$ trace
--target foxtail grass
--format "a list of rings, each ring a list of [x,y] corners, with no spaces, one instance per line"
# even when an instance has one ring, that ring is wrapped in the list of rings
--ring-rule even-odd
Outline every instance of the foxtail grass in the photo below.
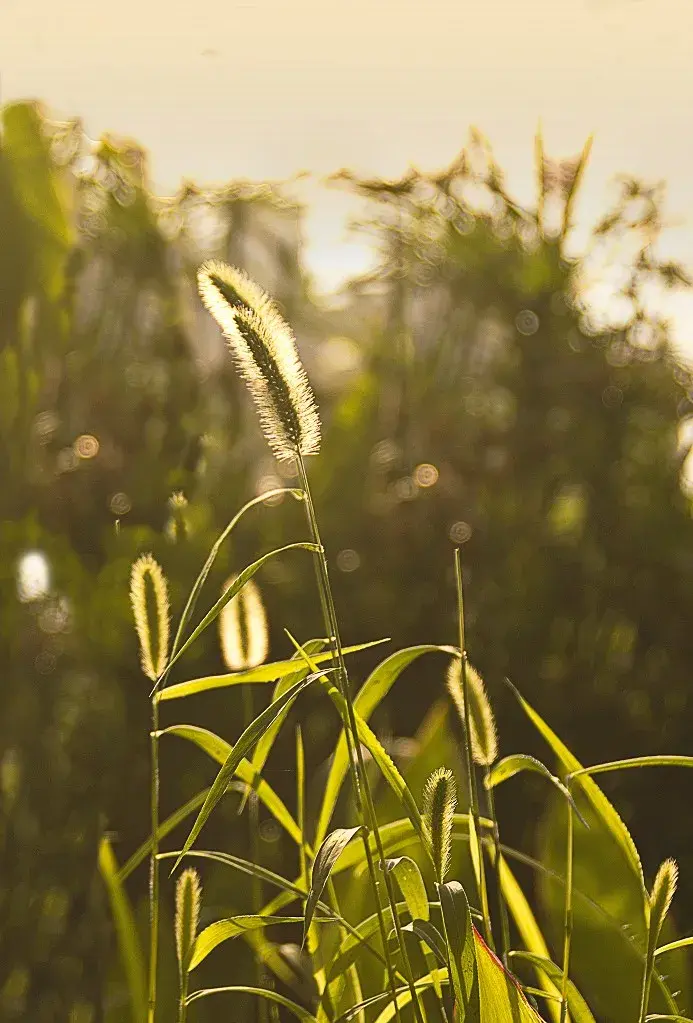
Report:
[[[195,943],[199,923],[201,899],[201,886],[198,872],[193,868],[188,868],[181,873],[176,885],[175,916],[174,926],[176,949],[179,973],[179,1012],[178,1023],[186,1023],[187,1011],[188,979],[189,975],[188,967]]]
[[[168,587],[162,570],[151,554],[142,556],[133,564],[130,583],[130,598],[139,644],[142,669],[146,677],[155,684],[166,668],[170,635],[170,617]],[[148,1023],[154,1023],[157,986],[160,886],[158,857],[159,803],[160,782],[158,749],[159,713],[158,703],[153,692],[151,698],[151,723],[150,746],[151,767],[150,782],[150,802],[152,842],[150,856],[149,902],[150,936],[148,986]],[[156,628],[152,629],[148,610],[147,589],[147,580],[151,582],[156,614]],[[155,654],[152,639],[156,635],[156,650]]]

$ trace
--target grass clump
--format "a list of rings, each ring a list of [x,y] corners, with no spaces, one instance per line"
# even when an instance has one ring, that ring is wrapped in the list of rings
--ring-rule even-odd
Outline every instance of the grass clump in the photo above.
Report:
[[[144,673],[155,684],[152,693],[152,825],[148,842],[117,875],[109,865],[108,881],[114,904],[122,907],[126,877],[150,855],[150,934],[148,1018],[153,1023],[159,1001],[157,987],[160,864],[195,860],[200,869],[215,865],[252,879],[252,912],[219,919],[200,929],[200,880],[196,870],[187,866],[176,881],[175,940],[180,978],[179,1021],[185,1023],[189,1005],[212,996],[253,997],[263,1020],[285,1012],[306,1023],[344,1023],[348,1020],[430,1023],[566,1023],[594,1023],[600,985],[591,977],[574,976],[572,932],[588,898],[576,883],[574,860],[589,831],[621,853],[625,882],[636,884],[644,929],[632,939],[616,924],[630,956],[632,988],[640,1006],[639,1023],[664,1008],[661,1018],[686,1018],[658,965],[659,958],[693,942],[688,937],[660,947],[660,934],[676,887],[677,867],[671,859],[662,864],[651,892],[646,891],[639,856],[626,826],[593,777],[601,772],[661,765],[693,766],[693,757],[650,757],[583,767],[539,715],[518,693],[518,702],[559,761],[559,778],[534,757],[516,753],[499,760],[499,739],[489,692],[467,655],[460,555],[455,551],[458,646],[420,646],[387,657],[354,696],[305,460],[320,450],[320,419],[291,331],[268,296],[241,271],[216,262],[203,265],[198,278],[203,301],[222,328],[258,411],[261,427],[277,459],[294,459],[310,538],[264,556],[228,580],[222,595],[191,631],[190,626],[200,592],[223,543],[259,498],[244,506],[217,541],[187,599],[169,655],[167,588],[162,571],[149,555],[133,566],[132,599]],[[459,813],[455,773],[441,766],[428,773],[421,806],[368,719],[408,664],[427,653],[453,655],[445,685],[461,723],[467,809]],[[296,742],[298,784],[295,816],[261,773],[277,734],[308,688],[319,689],[336,712],[342,730],[333,761],[349,773],[357,821],[328,831],[342,783],[334,767],[317,812],[318,830],[306,810],[304,745],[300,730]],[[295,641],[292,659],[269,662],[264,609],[253,576],[268,559],[291,549],[312,555],[326,638]],[[527,771],[548,779],[564,820],[565,860],[560,874],[502,842],[493,793],[498,786]],[[259,681],[274,683],[273,695],[258,714],[248,698],[243,729],[233,742],[187,723],[159,730],[159,708],[190,693],[241,685],[251,694]],[[159,821],[158,741],[167,733],[177,734],[203,748],[219,767],[211,787],[164,822]],[[236,789],[249,809],[251,859],[197,846],[201,832],[227,792]],[[513,859],[553,878],[562,892],[562,933],[553,937],[556,957],[531,904],[508,864]],[[241,938],[249,943],[258,964],[253,984],[238,976],[216,987],[189,988],[196,971],[218,945]],[[217,618],[227,674],[168,687],[169,672],[189,647]],[[279,873],[263,865],[256,837],[259,799],[295,846],[295,867]],[[197,813],[182,847],[161,852],[159,845],[171,829]],[[144,585],[150,578],[156,605],[156,650],[154,654]],[[383,822],[378,816],[384,789],[403,815]],[[275,943],[274,928],[295,928],[296,941]],[[455,853],[459,846],[468,850],[469,870]],[[580,862],[598,871],[599,854]],[[365,891],[354,897],[359,877],[369,880]],[[126,929],[133,915],[120,911],[117,918]],[[495,909],[488,894],[496,886]]]

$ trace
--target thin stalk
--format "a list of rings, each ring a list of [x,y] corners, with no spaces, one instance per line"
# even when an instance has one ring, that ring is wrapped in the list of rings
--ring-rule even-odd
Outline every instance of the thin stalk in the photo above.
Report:
[[[479,872],[479,892],[483,917],[484,938],[488,946],[495,951],[490,920],[484,858],[480,834],[480,818],[476,777],[472,755],[469,689],[467,670],[467,657],[465,643],[465,631],[462,574],[459,548],[455,547],[454,557],[456,589],[457,593],[459,641],[464,708],[463,727],[470,808],[474,822],[478,850]]]
[[[649,1005],[650,995],[655,958],[654,954],[658,938],[658,935],[653,932],[651,921],[648,921],[647,944],[647,949],[646,958],[644,966],[639,1017],[639,1023],[644,1023]]]
[[[560,1023],[565,1023],[567,1017],[568,1003],[567,999],[572,932],[573,926],[573,909],[572,905],[573,887],[573,864],[574,852],[573,829],[573,814],[572,807],[567,802],[567,836],[565,897],[564,910],[564,936],[563,959],[561,987],[561,1004]]]
[[[149,889],[150,945],[148,988],[148,1023],[154,1023],[156,1006],[157,984],[159,913],[160,883],[158,855],[159,847],[158,835],[159,823],[159,789],[160,785],[158,748],[159,714],[158,702],[154,696],[151,701],[152,711],[152,730],[150,738],[151,782],[150,802],[152,842],[150,856]]]
[[[501,927],[501,956],[504,966],[508,969],[508,953],[510,949],[510,936],[508,912],[502,890],[500,873],[501,853],[500,835],[495,803],[494,791],[491,786],[487,791],[489,816],[492,822],[492,838],[493,842],[499,912]],[[485,767],[486,778],[490,773],[490,764]]]
[[[178,1023],[186,1023],[187,1019],[187,1002],[189,982],[189,974],[187,969],[183,969],[181,977],[180,995],[179,1004]]]
[[[259,838],[259,803],[256,792],[251,790],[248,796],[248,817],[250,848],[250,857],[253,862],[258,863],[260,859]],[[256,874],[251,877],[251,901],[253,914],[259,914],[264,904],[262,882]],[[244,727],[248,726],[254,718],[254,692],[252,686],[246,684],[243,688],[243,707]],[[254,956],[257,988],[264,986],[264,973],[260,959]],[[258,1002],[258,1011],[260,1023],[265,1023],[269,1020],[268,1005],[261,998]]]
[[[364,828],[362,835],[368,870],[374,892],[378,922],[386,963],[388,982],[393,999],[397,1019],[402,1020],[397,999],[394,969],[388,943],[380,895],[380,887],[368,835],[373,834],[384,877],[393,920],[398,928],[397,904],[392,880],[384,869],[385,856],[362,751],[343,653],[325,553],[323,548],[304,461],[299,452],[297,458],[301,483],[304,492],[308,521],[313,540],[321,548],[315,562],[321,603],[337,673],[338,685],[347,709],[347,721],[344,728],[354,789],[357,812]],[[421,1008],[406,948],[402,939],[400,948],[418,1022],[423,1023]]]

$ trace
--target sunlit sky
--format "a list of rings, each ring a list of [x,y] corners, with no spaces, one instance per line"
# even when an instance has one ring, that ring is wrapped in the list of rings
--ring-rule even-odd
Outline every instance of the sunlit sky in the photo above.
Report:
[[[595,134],[593,154],[577,213],[582,232],[606,210],[618,171],[667,182],[670,226],[664,240],[664,252],[693,266],[693,6],[690,0],[342,0],[203,0],[122,0],[109,4],[79,0],[57,6],[54,0],[0,0],[0,97],[4,100],[39,96],[58,117],[79,115],[93,138],[107,130],[133,137],[151,149],[153,178],[160,192],[172,191],[184,175],[207,183],[235,177],[282,179],[306,169],[315,175],[300,193],[312,203],[306,228],[309,266],[325,291],[367,264],[371,255],[364,241],[349,237],[344,224],[354,210],[353,199],[319,185],[319,178],[344,165],[371,174],[398,176],[411,164],[430,170],[448,163],[465,140],[470,125],[477,125],[490,139],[513,193],[524,203],[533,196],[533,138],[540,120],[548,149],[555,156],[573,155],[591,132]],[[682,345],[693,355],[693,298],[674,299],[669,307]]]

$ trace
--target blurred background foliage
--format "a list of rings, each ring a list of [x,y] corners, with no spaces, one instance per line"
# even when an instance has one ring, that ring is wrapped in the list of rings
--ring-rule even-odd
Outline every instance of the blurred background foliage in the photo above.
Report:
[[[287,482],[269,454],[216,327],[197,302],[193,277],[200,260],[213,254],[243,267],[272,293],[294,326],[326,426],[323,451],[310,465],[346,642],[391,637],[394,645],[455,641],[451,547],[463,547],[470,656],[486,678],[499,718],[502,754],[521,749],[545,755],[519,716],[502,679],[509,675],[584,762],[660,752],[692,753],[693,575],[691,504],[683,477],[693,382],[655,308],[658,289],[691,286],[683,270],[656,256],[663,221],[661,189],[624,178],[617,199],[579,258],[569,255],[570,215],[586,158],[556,162],[539,150],[536,209],[521,209],[506,192],[501,171],[478,134],[448,169],[435,175],[412,171],[400,181],[364,180],[342,172],[333,183],[364,195],[380,255],[374,272],[349,284],[335,303],[319,302],[301,262],[301,209],[277,187],[240,181],[212,189],[186,182],[172,199],[153,196],[143,149],[111,135],[91,144],[77,121],[58,125],[29,103],[4,107],[0,143],[0,646],[3,668],[0,756],[0,1019],[86,1023],[126,1019],[107,901],[96,867],[97,839],[107,830],[122,864],[148,830],[148,685],[140,673],[127,596],[129,569],[137,553],[151,549],[170,578],[175,614],[218,532],[247,498]],[[693,928],[693,825],[679,777],[662,771],[610,777],[603,785],[633,831],[649,875],[669,853],[681,862],[680,928]],[[454,758],[455,733],[434,707],[436,727],[421,724],[443,687],[444,662],[430,657],[408,671],[375,722],[414,785],[437,760]],[[295,555],[270,563],[260,580],[270,617],[273,657],[289,654],[284,626],[303,639],[321,634],[310,562]],[[251,513],[209,580],[207,604],[228,574],[274,546],[305,537],[300,509],[286,501]],[[163,746],[163,812],[169,812],[210,780],[213,770],[201,754],[175,741]],[[533,853],[544,791],[530,783],[498,801],[507,836]],[[241,698],[224,693],[191,698],[170,720],[196,720],[234,740],[242,720]],[[299,708],[317,793],[337,728],[317,695]],[[209,918],[247,906],[248,886],[210,875],[205,880]],[[209,825],[209,845],[248,852],[231,797],[225,812]],[[218,646],[209,634],[175,671],[177,679],[223,670]],[[273,784],[291,801],[293,740],[289,728],[267,766]],[[276,867],[288,853],[270,821],[260,823],[264,861]],[[586,300],[594,283],[610,282],[610,323]],[[237,943],[214,960],[238,971],[250,954]],[[144,867],[130,886],[136,903],[147,896]],[[355,660],[357,680],[377,660],[377,651]]]

